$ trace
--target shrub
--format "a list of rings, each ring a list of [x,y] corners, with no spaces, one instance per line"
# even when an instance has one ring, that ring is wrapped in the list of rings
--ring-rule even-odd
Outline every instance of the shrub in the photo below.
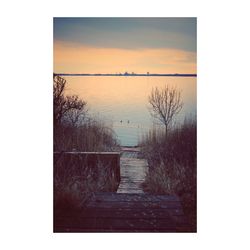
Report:
[[[185,121],[183,125],[176,127],[171,130],[166,138],[161,134],[165,132],[154,130],[145,135],[141,143],[142,150],[144,155],[147,159],[149,164],[149,171],[144,182],[143,187],[146,192],[160,194],[168,194],[177,195],[180,197],[184,211],[190,222],[190,231],[196,231],[196,192],[197,194],[196,185],[196,168],[197,164],[196,148],[197,143],[196,140],[196,121]]]
[[[94,192],[111,192],[116,191],[118,185],[117,181],[112,173],[111,167],[109,162],[102,162],[98,160],[97,163],[93,162],[89,166],[87,159],[80,155],[64,154],[57,154],[54,157],[54,210],[56,214],[63,214],[80,211],[84,206],[87,201]]]
[[[89,119],[82,124],[78,126],[73,126],[61,125],[54,133],[54,151],[86,151],[115,151],[119,149],[115,134],[111,128],[105,125],[105,123],[101,121]]]

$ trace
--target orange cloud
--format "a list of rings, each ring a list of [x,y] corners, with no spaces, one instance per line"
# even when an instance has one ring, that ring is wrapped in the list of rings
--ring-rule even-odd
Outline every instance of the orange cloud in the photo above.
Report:
[[[75,73],[115,73],[127,71],[129,72],[144,73],[148,71],[151,73],[196,73],[196,52],[190,52],[174,49],[141,49],[135,50],[112,48],[101,48],[82,46],[75,46],[72,44],[68,44],[56,41],[54,45],[54,72]]]

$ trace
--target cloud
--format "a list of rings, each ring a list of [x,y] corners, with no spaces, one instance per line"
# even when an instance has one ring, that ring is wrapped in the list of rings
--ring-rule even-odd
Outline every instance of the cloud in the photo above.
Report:
[[[78,44],[79,45],[90,46],[102,48],[139,49],[144,48],[172,48],[189,51],[196,51],[196,18],[54,18],[54,39],[59,41]]]
[[[188,51],[178,49],[164,48],[150,48],[130,49],[112,48],[84,46],[78,44],[55,41],[54,48],[54,72],[77,73],[112,73],[128,71],[131,72],[143,73],[148,71],[152,73],[196,73],[196,52]]]

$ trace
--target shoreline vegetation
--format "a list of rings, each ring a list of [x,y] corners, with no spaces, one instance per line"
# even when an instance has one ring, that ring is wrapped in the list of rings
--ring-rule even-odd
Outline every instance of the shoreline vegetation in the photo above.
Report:
[[[53,134],[54,144],[54,152],[77,151],[89,152],[100,151],[121,151],[113,130],[102,121],[92,117],[88,113],[87,103],[76,96],[65,96],[66,80],[59,76],[54,74],[53,77],[53,106],[54,128]],[[94,192],[105,191],[107,192],[114,191],[114,184],[109,175],[108,166],[101,163],[97,164],[98,174],[98,179],[95,175],[95,171],[79,161],[70,160],[66,163],[60,159],[56,158],[54,153],[54,219],[56,220],[58,214],[65,214],[76,213],[81,210],[88,199]]]
[[[126,150],[140,150],[142,155],[148,162],[149,170],[144,183],[142,185],[145,193],[157,194],[176,195],[180,197],[184,212],[188,219],[190,224],[189,232],[196,232],[196,225],[197,207],[196,203],[197,187],[196,173],[197,161],[197,130],[196,119],[187,119],[181,124],[172,127],[165,123],[166,130],[162,130],[153,128],[146,133],[141,139],[137,146],[125,147],[119,145],[112,127],[106,125],[104,121],[91,117],[88,113],[87,103],[76,96],[66,96],[64,92],[66,84],[66,80],[60,76],[73,75],[81,75],[79,74],[53,74],[54,83],[53,95],[54,101],[54,152],[74,151],[91,152],[98,152],[104,151],[108,152]],[[114,192],[114,184],[108,175],[107,166],[98,165],[99,177],[96,179],[90,169],[78,162],[70,162],[64,172],[64,168],[62,160],[57,161],[54,156],[54,220],[58,214],[77,213],[83,208],[89,197],[95,192]],[[171,113],[171,119],[175,115]]]
[[[190,225],[188,229],[191,232],[196,232],[196,218],[197,206],[196,202],[197,198],[197,183],[196,179],[197,155],[197,124],[196,119],[185,118],[184,122],[173,126],[174,119],[180,112],[184,104],[181,97],[181,91],[173,87],[167,85],[162,88],[153,88],[147,99],[150,105],[149,109],[151,116],[165,126],[164,130],[154,128],[147,133],[141,141],[142,151],[149,164],[149,170],[143,185],[144,191],[155,194],[175,195],[179,196],[186,216]]]
[[[149,170],[143,185],[144,192],[154,194],[177,195],[180,199],[186,216],[190,225],[189,232],[196,232],[197,223],[196,219],[197,213],[197,153],[197,129],[196,120],[186,119],[183,124],[170,129],[168,133],[168,137],[166,140],[164,129],[162,130],[151,129],[141,140],[140,144],[143,157],[147,159],[149,166]]]

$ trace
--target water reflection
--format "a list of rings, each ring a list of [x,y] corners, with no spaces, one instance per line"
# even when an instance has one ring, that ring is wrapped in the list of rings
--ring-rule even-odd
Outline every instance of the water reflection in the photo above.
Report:
[[[148,97],[153,87],[163,87],[166,85],[174,86],[181,91],[184,104],[182,111],[178,114],[178,121],[183,120],[185,116],[196,115],[196,78],[186,77],[101,77],[78,77],[69,76],[64,78],[68,81],[67,90],[68,94],[76,94],[87,101],[91,114],[96,115],[108,122],[112,123],[115,132],[122,145],[132,146],[137,145],[139,137],[152,126],[152,119],[148,110]]]

